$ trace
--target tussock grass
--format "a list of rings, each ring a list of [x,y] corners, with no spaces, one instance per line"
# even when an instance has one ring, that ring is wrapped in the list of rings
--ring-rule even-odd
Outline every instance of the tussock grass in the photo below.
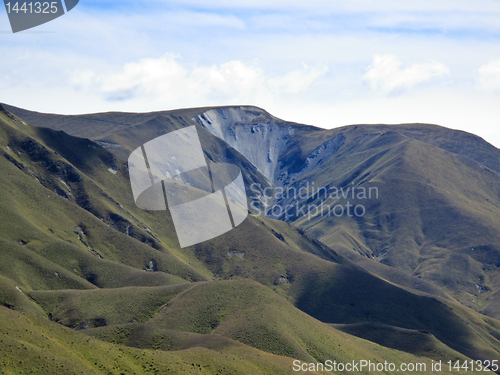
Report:
[[[34,301],[46,311],[50,313],[51,319],[59,323],[72,328],[79,327],[91,328],[95,326],[112,325],[136,322],[144,323],[157,314],[161,307],[169,302],[179,294],[194,286],[193,284],[186,283],[181,285],[154,287],[132,287],[109,289],[52,291],[33,291],[28,294]]]
[[[290,359],[269,354],[243,345],[228,347],[218,350],[211,350],[199,347],[187,350],[171,352],[135,349],[105,342],[61,326],[42,318],[20,313],[0,306],[0,333],[1,371],[6,374],[32,373],[41,374],[114,374],[149,374],[153,373],[170,374],[205,374],[209,375],[241,373],[262,374],[289,374],[292,365]]]

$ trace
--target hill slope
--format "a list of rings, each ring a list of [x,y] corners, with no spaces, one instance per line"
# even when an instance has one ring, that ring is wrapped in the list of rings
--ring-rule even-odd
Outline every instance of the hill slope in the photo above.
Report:
[[[357,358],[356,351],[368,355],[382,349],[378,358],[414,358],[370,345],[325,326],[303,313],[327,323],[346,324],[381,323],[399,335],[400,348],[422,355],[430,342],[422,340],[416,349],[403,346],[404,337],[412,337],[415,331],[428,331],[433,335],[430,359],[441,353],[458,358],[491,359],[500,358],[500,323],[454,302],[453,296],[462,301],[473,277],[484,276],[484,299],[480,302],[486,305],[495,291],[496,269],[476,269],[492,261],[482,247],[475,258],[455,258],[443,263],[442,256],[454,250],[448,247],[470,240],[494,240],[495,207],[484,202],[474,210],[473,205],[495,189],[495,173],[483,178],[469,159],[404,134],[366,135],[367,129],[348,128],[343,134],[283,122],[256,108],[246,109],[248,116],[226,115],[244,129],[233,132],[234,139],[261,133],[254,147],[272,147],[280,140],[287,146],[258,160],[237,145],[219,138],[213,129],[198,124],[205,153],[210,160],[236,163],[243,171],[250,199],[280,186],[272,168],[287,176],[290,187],[313,181],[319,185],[339,181],[356,186],[374,183],[385,198],[366,204],[367,216],[357,220],[346,216],[338,219],[293,217],[292,225],[255,214],[230,233],[189,248],[180,249],[169,213],[144,211],[136,208],[130,190],[127,169],[122,157],[151,137],[194,123],[192,119],[208,109],[196,109],[150,114],[99,114],[88,116],[56,116],[59,129],[78,129],[79,120],[91,121],[81,129],[104,146],[54,130],[32,126],[3,108],[0,112],[1,180],[0,250],[5,260],[0,267],[0,279],[5,287],[0,304],[19,311],[50,316],[55,321],[73,328],[94,328],[88,332],[103,339],[141,348],[190,349],[200,340],[208,351],[221,345],[244,351],[258,349],[281,356],[296,356],[304,360],[318,360],[330,357]],[[462,215],[456,226],[465,233],[438,235],[448,223],[438,227],[439,219],[423,214],[426,231],[415,225],[417,215],[397,213],[399,208],[412,211],[422,203],[432,203],[438,189]],[[421,274],[412,269],[415,256],[405,256],[395,247],[386,253],[376,249],[392,241],[411,255],[415,253],[414,243],[424,240],[428,258],[416,261]],[[433,181],[420,197],[403,178],[405,173],[421,168],[420,181]],[[447,273],[456,286],[440,283],[439,270],[464,270],[462,259],[468,261],[468,280],[458,284],[459,275]],[[364,331],[349,331],[394,348],[394,343],[380,341],[376,336],[380,326],[368,324]],[[427,173],[423,156],[432,149],[435,163]],[[35,123],[41,117],[50,125],[54,115],[43,115],[24,112]],[[467,184],[451,180],[463,169]],[[344,349],[337,346],[340,337],[354,341]],[[490,230],[483,238],[469,231],[481,231],[489,226]],[[460,194],[471,201],[454,202],[452,198]],[[106,120],[105,131],[91,124]],[[293,321],[303,321],[301,329],[293,331]],[[465,189],[472,181],[482,190]],[[191,326],[196,315],[201,319],[196,327]],[[172,326],[179,327],[182,332],[172,333]],[[15,293],[29,295],[36,303]],[[113,119],[121,126],[108,126]],[[196,352],[206,362],[208,355]],[[397,193],[408,201],[397,201]],[[461,223],[466,216],[472,225]],[[433,176],[437,171],[451,175]],[[424,239],[415,236],[421,229]],[[328,246],[312,238],[320,237]],[[230,281],[212,283],[217,278]],[[338,158],[335,164],[326,156]]]

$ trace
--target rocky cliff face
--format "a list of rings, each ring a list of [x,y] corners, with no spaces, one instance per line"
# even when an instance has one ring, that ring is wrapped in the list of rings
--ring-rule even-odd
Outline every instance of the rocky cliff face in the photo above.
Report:
[[[273,194],[268,193],[250,197],[253,206],[260,202],[267,206],[264,210],[269,217],[285,220],[275,213],[268,207],[277,206],[283,207],[296,205],[297,195],[278,194],[278,191],[297,190],[310,184],[311,177],[318,168],[322,168],[342,146],[345,141],[345,137],[342,133],[333,135],[329,131],[314,129],[322,134],[309,142],[304,137],[310,128],[306,126],[282,121],[272,116],[260,108],[250,107],[223,107],[207,110],[191,119],[207,130],[213,135],[221,139],[239,152],[246,158],[265,176],[269,183],[277,189]],[[251,189],[254,194],[260,189]],[[303,153],[302,148],[310,150]],[[302,147],[307,142],[308,146]]]
[[[282,194],[278,192],[297,191],[311,185],[312,177],[317,169],[321,169],[343,145],[345,141],[345,137],[342,133],[334,135],[327,131],[321,131],[322,135],[313,140],[310,145],[304,147],[304,143],[308,143],[304,137],[309,129],[307,126],[285,122],[272,116],[260,108],[250,107],[224,107],[207,110],[191,119],[207,130],[213,135],[221,139],[239,152],[255,166],[275,189],[272,193],[268,191],[264,192],[258,187],[250,187],[249,203],[252,208],[272,218],[291,222],[297,218],[295,214],[285,218],[282,214],[286,207],[296,206],[302,198],[297,197],[297,194]],[[310,150],[303,153],[302,148]]]
[[[247,158],[268,180],[271,184],[281,187],[290,185],[328,160],[344,144],[345,138],[341,133],[332,138],[326,137],[323,142],[305,157],[300,158],[287,152],[294,147],[299,128],[305,126],[292,123],[285,122],[272,116],[260,108],[252,107],[225,107],[207,110],[191,119],[206,129],[215,136],[223,140]]]
[[[294,127],[270,115],[261,109],[253,107],[231,107],[211,109],[193,118],[193,120],[206,129],[215,136],[223,140],[247,158],[271,183],[275,183],[275,173],[278,168],[280,157],[289,146],[289,142],[296,132]]]

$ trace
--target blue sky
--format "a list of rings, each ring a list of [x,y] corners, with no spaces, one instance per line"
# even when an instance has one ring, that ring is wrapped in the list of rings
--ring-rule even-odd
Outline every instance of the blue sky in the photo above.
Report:
[[[81,0],[79,5],[63,17],[34,29],[12,35],[5,10],[0,13],[0,101],[37,111],[71,114],[116,110],[127,111],[148,111],[212,105],[250,104],[262,107],[278,117],[328,128],[355,123],[384,123],[427,122],[476,133],[500,148],[500,1],[459,1],[336,1],[316,0],[302,1],[224,0],[212,1],[184,0],[107,1]]]

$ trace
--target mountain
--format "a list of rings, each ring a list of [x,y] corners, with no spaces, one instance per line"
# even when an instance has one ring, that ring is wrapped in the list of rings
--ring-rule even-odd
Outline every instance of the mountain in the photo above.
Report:
[[[497,300],[500,230],[500,151],[477,136],[432,125],[412,124],[395,126],[379,125],[359,125],[326,130],[290,124],[270,118],[249,117],[250,112],[243,109],[212,109],[194,117],[198,123],[242,153],[278,188],[270,194],[268,216],[292,223],[369,270],[397,282],[398,276],[390,277],[394,268],[437,285],[465,305],[498,318],[494,305]],[[297,207],[306,208],[301,214]]]
[[[498,269],[500,265],[499,242],[500,151],[477,136],[462,132],[426,124],[384,125],[358,125],[327,130],[283,121],[258,108],[246,107],[205,108],[143,114],[110,113],[78,116],[45,115],[8,107],[14,113],[37,125],[59,129],[103,143],[113,153],[124,160],[132,150],[148,140],[166,132],[194,123],[199,125],[203,145],[210,159],[237,163],[247,174],[247,194],[254,212],[291,223],[371,272],[400,285],[438,294],[442,291],[467,306],[493,317],[497,317]],[[215,145],[202,130],[207,131],[224,143]],[[429,281],[438,291],[422,281]],[[467,268],[467,278],[462,274]]]
[[[434,126],[420,125],[386,126],[356,126],[327,130],[282,121],[256,107],[199,108],[144,114],[112,113],[72,116],[42,114],[4,105],[0,106],[1,188],[0,249],[4,258],[0,266],[0,312],[14,324],[0,326],[3,339],[25,329],[21,316],[27,316],[29,327],[59,343],[75,341],[83,344],[62,357],[81,358],[81,351],[87,353],[79,365],[84,374],[111,371],[112,365],[99,351],[127,351],[126,371],[140,373],[146,364],[137,357],[155,355],[161,365],[191,372],[204,365],[204,373],[243,371],[259,373],[289,373],[294,358],[304,361],[384,359],[402,362],[461,359],[500,360],[500,322],[496,320],[496,242],[495,225],[497,200],[493,200],[498,174],[494,163],[498,150],[474,136]],[[143,211],[134,204],[126,161],[130,152],[156,136],[196,124],[205,155],[212,161],[237,164],[243,172],[252,215],[234,230],[204,243],[180,249],[169,211]],[[311,189],[316,187],[347,189],[377,188],[378,198],[369,200],[356,195],[351,204],[365,207],[365,216],[290,215],[284,218],[264,212],[264,208],[321,204],[321,198],[283,193]],[[62,367],[61,353],[34,338],[29,345],[37,354],[23,365],[15,362],[27,338],[21,335],[14,338],[18,346],[2,348],[12,354],[3,366],[15,373],[30,368],[43,373],[33,362],[36,355],[55,356]],[[474,243],[474,253],[467,253],[469,244]],[[45,373],[55,373],[53,364]]]

